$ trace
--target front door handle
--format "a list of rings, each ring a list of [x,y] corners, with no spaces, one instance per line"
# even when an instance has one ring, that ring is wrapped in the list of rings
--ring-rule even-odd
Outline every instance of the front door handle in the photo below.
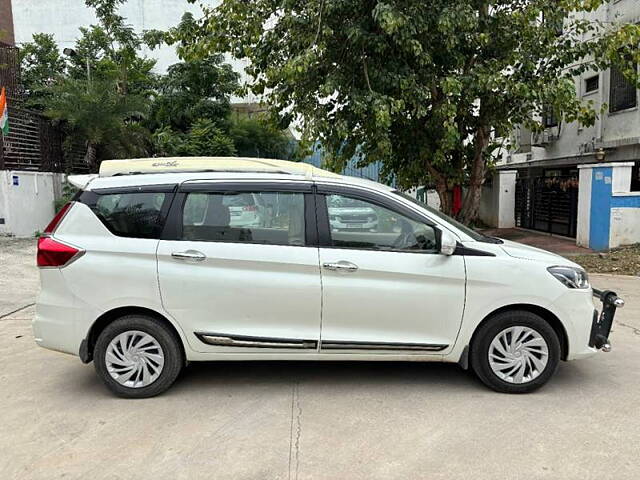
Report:
[[[358,270],[358,266],[350,262],[344,261],[341,261],[333,263],[324,263],[323,266],[325,269],[335,271],[354,272]]]
[[[206,255],[201,252],[193,250],[189,250],[181,252],[175,252],[171,253],[171,257],[178,259],[191,260],[198,261],[202,261],[206,259]]]

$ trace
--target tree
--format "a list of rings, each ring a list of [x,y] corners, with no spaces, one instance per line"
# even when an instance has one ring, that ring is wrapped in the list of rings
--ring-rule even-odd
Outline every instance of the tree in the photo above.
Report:
[[[176,132],[169,127],[165,127],[156,131],[153,136],[156,152],[161,156],[236,156],[236,151],[233,140],[212,121],[208,119],[200,119],[195,121],[187,133]]]
[[[637,82],[633,65],[640,57],[635,47],[640,39],[640,28],[636,25],[607,25],[587,20],[586,14],[603,5],[605,0],[259,0],[225,0],[217,7],[208,9],[193,54],[223,51],[251,61],[247,71],[255,79],[250,86],[255,94],[263,94],[283,123],[298,118],[307,140],[318,139],[332,155],[332,166],[339,168],[358,151],[366,162],[383,161],[385,175],[394,176],[402,187],[435,184],[445,213],[451,210],[451,192],[455,185],[467,186],[459,218],[468,224],[477,216],[482,185],[496,146],[495,140],[506,136],[517,123],[540,131],[539,115],[550,109],[567,120],[593,124],[597,114],[589,102],[584,103],[576,96],[572,76],[589,69],[603,69],[618,63]]]
[[[139,125],[139,120],[147,113],[148,103],[144,97],[133,95],[123,95],[118,92],[115,82],[104,80],[94,80],[90,83],[85,80],[65,79],[53,88],[51,101],[45,113],[56,122],[65,122],[72,139],[82,141],[86,144],[85,162],[93,172],[98,169],[99,159],[106,156],[114,158],[145,156],[149,133]]]
[[[229,98],[232,92],[236,91],[238,87],[238,76],[228,64],[222,64],[222,56],[217,55],[198,60],[191,60],[174,64],[169,67],[166,75],[159,79],[157,93],[154,100],[150,120],[153,129],[168,126],[178,131],[186,132],[197,119],[207,118],[216,123],[219,127],[228,129],[228,118],[231,112]]]
[[[64,74],[66,70],[66,63],[61,56],[52,34],[33,34],[33,41],[23,44],[19,51],[19,59],[21,66],[21,78],[27,99],[26,104],[31,108],[42,111],[51,97],[51,88]]]
[[[237,114],[232,121],[230,99],[231,95],[240,93],[239,76],[219,53],[193,52],[198,46],[198,36],[201,26],[191,13],[185,13],[177,26],[166,31],[145,31],[145,40],[152,48],[163,43],[175,46],[181,62],[171,65],[165,75],[159,79],[157,92],[152,105],[149,126],[154,132],[154,143],[158,155],[233,155],[275,158],[292,158],[297,151],[292,141],[266,118],[259,117],[249,118]]]
[[[117,158],[149,155],[151,143],[150,132],[139,123],[148,113],[148,99],[156,85],[156,77],[151,71],[156,62],[141,55],[142,37],[135,32],[116,11],[127,0],[84,0],[87,6],[94,8],[99,23],[80,29],[81,34],[74,47],[73,55],[62,57],[52,35],[34,34],[33,41],[24,45],[21,52],[21,62],[28,106],[42,110],[55,122],[62,123],[69,136],[66,143],[81,142],[86,145],[85,161],[91,170],[96,170],[102,158]]]
[[[134,31],[132,27],[126,23],[126,19],[117,13],[119,6],[125,4],[127,0],[85,0],[86,5],[94,9],[98,22],[97,24],[80,28],[81,35],[74,48],[76,55],[69,58],[69,73],[71,77],[78,79],[85,79],[89,76],[96,79],[109,80],[115,81],[118,92],[124,95],[131,93],[138,95],[149,95],[156,86],[156,76],[152,71],[156,61],[145,57],[141,55],[141,49],[144,44],[143,36]]]
[[[235,145],[238,155],[242,157],[254,157],[297,160],[297,145],[293,138],[288,137],[267,118],[259,117],[242,117],[240,116],[233,121],[230,133]]]

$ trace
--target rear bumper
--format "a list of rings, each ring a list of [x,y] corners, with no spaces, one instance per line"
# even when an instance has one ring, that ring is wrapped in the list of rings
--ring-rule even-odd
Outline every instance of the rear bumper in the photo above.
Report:
[[[41,347],[74,355],[78,355],[79,343],[76,338],[76,334],[73,321],[69,321],[69,314],[70,312],[55,306],[40,303],[36,305],[36,313],[32,325],[34,335],[36,343]]]
[[[77,311],[73,294],[67,288],[60,269],[40,269],[41,287],[36,303],[36,311],[32,326],[36,343],[41,347],[66,353],[78,355],[82,336],[76,328],[76,319]]]

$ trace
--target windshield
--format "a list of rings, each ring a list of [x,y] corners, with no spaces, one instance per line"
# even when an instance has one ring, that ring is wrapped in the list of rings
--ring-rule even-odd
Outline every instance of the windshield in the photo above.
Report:
[[[406,199],[428,211],[430,213],[449,223],[473,239],[473,240],[488,243],[503,243],[499,239],[487,236],[470,228],[436,209],[428,205],[405,193],[395,190],[393,193]]]

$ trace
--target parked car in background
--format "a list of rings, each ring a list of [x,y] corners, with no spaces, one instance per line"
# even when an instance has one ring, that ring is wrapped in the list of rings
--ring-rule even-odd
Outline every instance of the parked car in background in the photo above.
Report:
[[[249,227],[253,226],[270,227],[272,222],[272,214],[271,210],[265,203],[259,194],[251,193],[244,193],[236,195],[226,195],[222,203],[229,208],[230,216],[230,226],[237,227]]]
[[[499,392],[524,393],[540,387],[551,378],[561,360],[581,359],[610,348],[608,337],[616,308],[624,304],[613,292],[592,290],[586,271],[568,259],[538,249],[482,235],[393,188],[361,179],[341,176],[303,164],[272,160],[206,158],[103,161],[99,174],[69,178],[82,191],[56,215],[39,240],[37,258],[41,284],[33,326],[36,342],[43,347],[77,355],[86,363],[93,361],[100,379],[117,395],[140,398],[156,395],[169,388],[187,362],[215,360],[340,360],[452,362],[471,368],[486,385]],[[361,229],[342,229],[348,215],[362,215]],[[601,313],[594,306],[593,295],[602,299]]]
[[[335,231],[352,230],[362,230],[375,231],[378,226],[378,217],[376,211],[371,206],[366,203],[356,199],[345,198],[340,196],[330,196],[327,201],[328,205],[329,219],[331,226]]]

